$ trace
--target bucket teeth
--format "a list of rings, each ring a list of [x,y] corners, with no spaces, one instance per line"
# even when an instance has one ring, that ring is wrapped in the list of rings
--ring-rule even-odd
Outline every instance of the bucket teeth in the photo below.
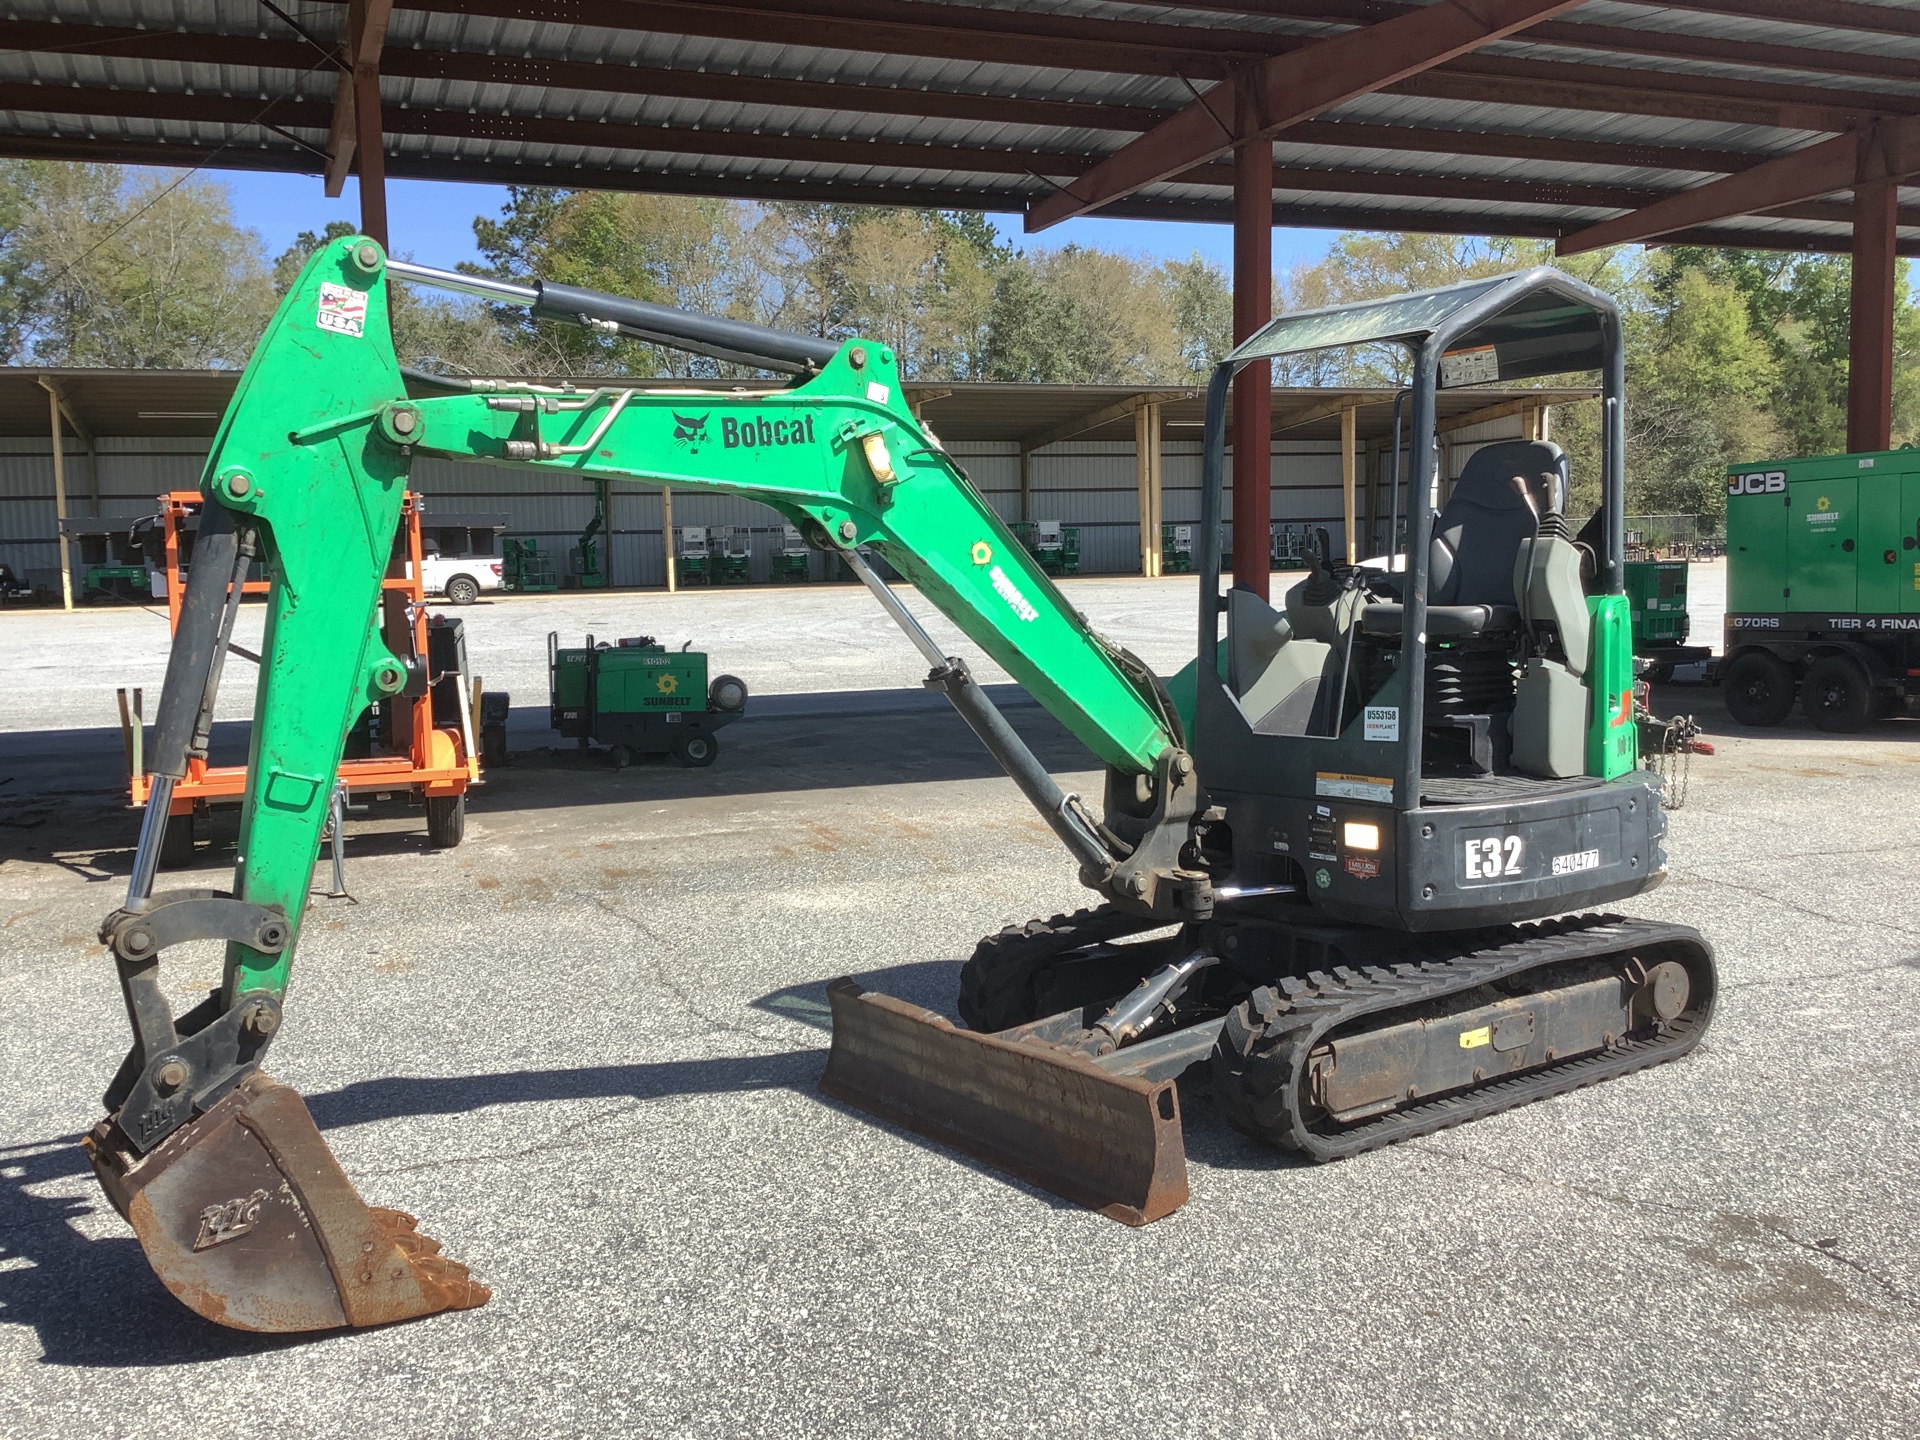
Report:
[[[491,1295],[404,1211],[368,1208],[331,1154],[298,1093],[257,1071],[217,1103],[143,1157],[116,1142],[112,1120],[104,1121],[86,1141],[90,1159],[111,1200],[132,1225],[155,1272],[177,1298],[206,1319],[240,1330],[298,1332],[376,1325],[485,1304]]]

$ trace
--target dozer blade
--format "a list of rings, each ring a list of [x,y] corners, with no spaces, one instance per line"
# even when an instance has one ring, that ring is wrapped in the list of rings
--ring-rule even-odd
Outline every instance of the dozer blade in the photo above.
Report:
[[[377,1325],[484,1304],[492,1292],[469,1279],[466,1267],[440,1256],[438,1243],[419,1233],[410,1214],[366,1206],[332,1155],[298,1092],[257,1071],[211,1108],[141,1157],[121,1141],[109,1117],[84,1142],[104,1190],[134,1229],[154,1270],[172,1293],[197,1314],[231,1328],[261,1332],[298,1332]]]
[[[1109,1074],[1087,1059],[1030,1041],[1017,1042],[958,1028],[938,1013],[863,989],[845,977],[829,985],[833,1038],[821,1091],[1131,1226],[1145,1225],[1181,1207],[1189,1195],[1176,1084]]]

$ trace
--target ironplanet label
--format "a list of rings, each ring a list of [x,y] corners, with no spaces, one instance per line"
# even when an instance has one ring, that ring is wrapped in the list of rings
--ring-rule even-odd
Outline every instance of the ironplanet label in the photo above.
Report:
[[[722,444],[725,449],[800,445],[814,443],[814,415],[810,414],[789,419],[770,420],[766,418],[749,419],[721,418]]]

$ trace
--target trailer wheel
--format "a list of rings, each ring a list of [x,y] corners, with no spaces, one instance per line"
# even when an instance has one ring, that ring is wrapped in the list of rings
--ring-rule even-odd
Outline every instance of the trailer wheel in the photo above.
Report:
[[[467,575],[456,575],[447,581],[444,592],[449,602],[457,606],[471,605],[477,601],[480,591],[477,582]]]
[[[1840,655],[1826,655],[1818,658],[1811,664],[1802,683],[1802,708],[1807,719],[1817,728],[1832,733],[1854,733],[1863,728],[1872,716],[1874,696],[1868,677],[1855,661]]]
[[[682,764],[691,767],[704,767],[712,764],[718,753],[718,743],[712,735],[698,731],[688,731],[677,744],[674,753]]]
[[[710,708],[727,713],[736,713],[744,710],[748,697],[747,685],[736,677],[723,674],[715,679],[709,687],[708,702]]]
[[[455,849],[463,840],[466,799],[464,794],[446,797],[428,796],[425,801],[428,837],[431,845],[437,849]]]
[[[195,856],[194,818],[192,814],[170,815],[163,829],[159,860],[162,868],[172,870],[187,868],[193,864]]]
[[[610,761],[613,769],[617,771],[623,770],[633,764],[635,757],[633,751],[627,746],[623,744],[615,744],[610,751]]]
[[[1726,669],[1723,688],[1729,714],[1737,724],[1756,727],[1777,726],[1791,712],[1795,691],[1794,675],[1784,662],[1770,652],[1755,650],[1738,655]]]

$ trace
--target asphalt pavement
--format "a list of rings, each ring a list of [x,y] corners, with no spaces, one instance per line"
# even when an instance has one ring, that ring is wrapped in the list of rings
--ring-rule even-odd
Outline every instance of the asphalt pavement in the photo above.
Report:
[[[1067,860],[957,721],[913,691],[846,683],[893,665],[893,639],[877,628],[842,674],[728,729],[712,770],[647,763],[619,772],[518,728],[524,756],[476,793],[463,846],[432,853],[416,815],[388,812],[349,825],[349,899],[313,901],[272,1071],[299,1090],[369,1202],[406,1208],[497,1293],[484,1309],[318,1340],[261,1339],[208,1326],[169,1298],[87,1174],[77,1143],[127,1042],[121,1000],[93,930],[120,898],[136,824],[117,801],[118,732],[13,724],[0,745],[0,1409],[4,1436],[485,1436],[659,1435],[1910,1436],[1920,1410],[1920,1251],[1911,1212],[1920,1174],[1920,926],[1908,882],[1920,849],[1920,722],[1888,722],[1855,739],[1733,729],[1708,689],[1667,688],[1662,708],[1698,708],[1720,750],[1693,762],[1669,884],[1623,909],[1697,925],[1717,946],[1724,990],[1714,1029],[1688,1060],[1330,1167],[1306,1167],[1239,1137],[1216,1117],[1203,1079],[1183,1086],[1192,1202],[1140,1231],[1085,1212],[819,1097],[826,981],[840,974],[950,1013],[959,963],[982,933],[1083,901]],[[1098,793],[1083,752],[1037,709],[1013,717],[1066,783]],[[1145,619],[1117,636],[1190,632],[1190,587],[1133,582]],[[60,619],[3,617],[0,645],[57,653]],[[210,946],[168,958],[182,999],[218,975]],[[218,884],[231,864],[230,828],[218,828],[197,875]],[[756,645],[772,654],[792,615],[765,606]],[[711,633],[732,597],[684,627]]]

